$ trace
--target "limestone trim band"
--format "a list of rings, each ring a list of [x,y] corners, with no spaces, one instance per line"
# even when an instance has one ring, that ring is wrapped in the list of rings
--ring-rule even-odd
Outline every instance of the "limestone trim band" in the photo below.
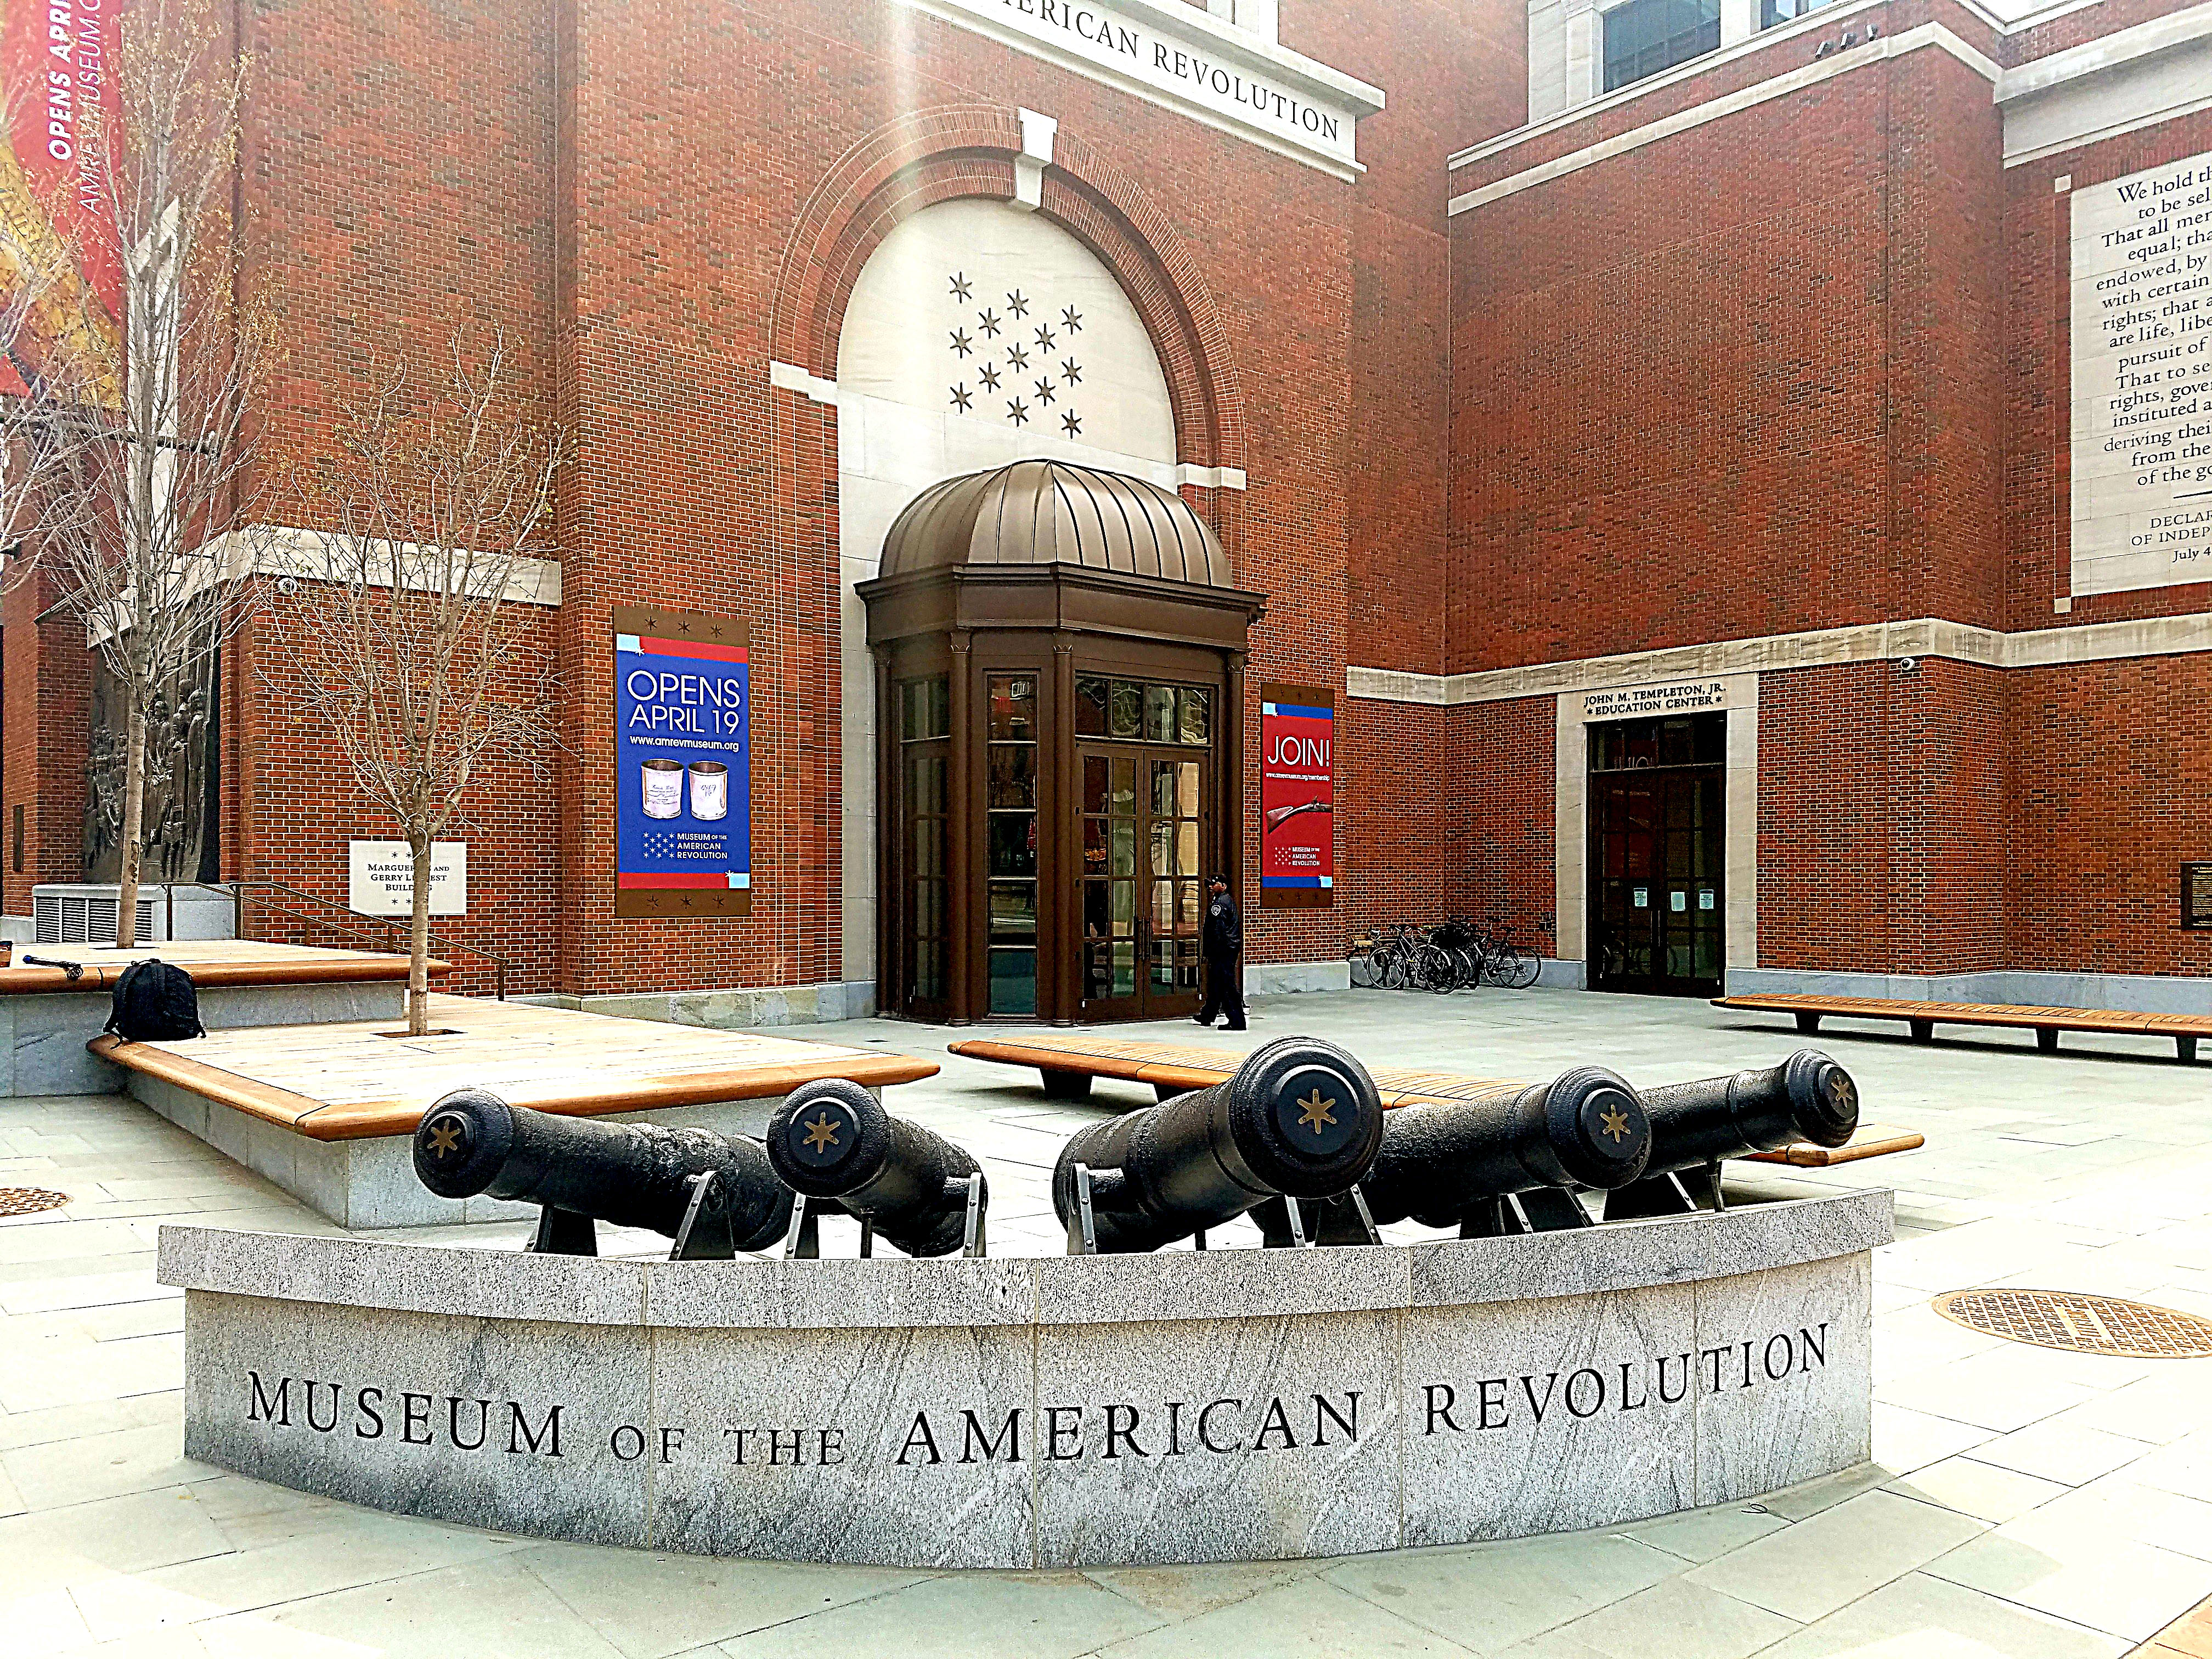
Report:
[[[1347,668],[1347,696],[1373,700],[1445,706],[1509,700],[1668,680],[1911,658],[1937,657],[1995,669],[2024,669],[2212,651],[2212,615],[2198,614],[2007,633],[1936,617],[1764,636],[1447,676],[1361,666]]]
[[[1999,66],[1942,24],[1928,23],[1838,52],[1790,72],[1674,112],[1455,197],[1449,202],[1448,212],[1454,216],[1768,101],[1789,96],[1835,76],[1924,48],[1940,49],[1995,85],[2002,76]],[[1481,148],[1481,155],[1495,154],[1537,135],[1537,129],[1527,129]],[[1554,120],[1561,126],[1610,105],[1586,104]],[[1822,9],[1812,15],[1823,28],[1833,27],[1844,8],[1836,12]],[[1692,60],[1701,71],[1712,68],[1713,56]],[[1468,151],[1451,165],[1461,165],[1482,158]],[[1765,45],[1771,37],[1753,37]]]
[[[1110,86],[1349,182],[1365,172],[1355,155],[1357,122],[1384,107],[1384,91],[1268,40],[1185,6],[1160,0],[900,0],[906,6]]]
[[[2045,92],[2072,81],[2118,69],[2143,58],[2212,34],[2212,0],[2169,14],[2004,70],[1997,82],[1994,101],[2002,105]]]

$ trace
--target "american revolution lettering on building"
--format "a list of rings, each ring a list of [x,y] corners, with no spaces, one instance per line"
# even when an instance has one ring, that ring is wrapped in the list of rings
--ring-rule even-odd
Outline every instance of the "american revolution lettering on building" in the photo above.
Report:
[[[1356,123],[1363,109],[1328,99],[1261,68],[1249,56],[1212,40],[1194,27],[1188,34],[1166,29],[1127,10],[1092,0],[905,0],[911,6],[1069,63],[1073,66],[1167,96],[1241,125],[1269,143],[1340,167],[1354,161]]]

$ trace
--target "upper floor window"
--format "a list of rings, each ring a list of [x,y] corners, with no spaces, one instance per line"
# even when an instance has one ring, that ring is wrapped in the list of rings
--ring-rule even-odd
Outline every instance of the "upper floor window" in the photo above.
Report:
[[[1610,92],[1719,47],[1720,41],[1720,0],[1631,0],[1604,14],[1604,90]],[[1762,0],[1762,5],[1803,3],[1803,0]]]
[[[1771,28],[1805,15],[1829,3],[1832,0],[1760,0],[1760,29]]]

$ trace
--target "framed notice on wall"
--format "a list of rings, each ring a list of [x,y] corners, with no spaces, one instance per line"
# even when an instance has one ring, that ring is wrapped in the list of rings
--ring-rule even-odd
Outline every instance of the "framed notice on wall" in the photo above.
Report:
[[[615,915],[628,918],[744,915],[750,897],[749,629],[744,623],[704,613],[618,606],[612,611],[617,852]]]
[[[1283,684],[1261,684],[1261,901],[1262,908],[1328,907],[1334,899],[1334,691],[1327,689]]]
[[[2190,862],[2183,864],[2181,876],[2182,917],[2181,925],[2185,929],[2212,930],[2212,862]]]

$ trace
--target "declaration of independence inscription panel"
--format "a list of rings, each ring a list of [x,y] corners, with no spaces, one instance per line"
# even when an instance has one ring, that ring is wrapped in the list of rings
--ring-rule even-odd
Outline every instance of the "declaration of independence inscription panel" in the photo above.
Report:
[[[2212,152],[2075,190],[2071,196],[2072,517],[2071,592],[2079,595],[2212,580]]]

